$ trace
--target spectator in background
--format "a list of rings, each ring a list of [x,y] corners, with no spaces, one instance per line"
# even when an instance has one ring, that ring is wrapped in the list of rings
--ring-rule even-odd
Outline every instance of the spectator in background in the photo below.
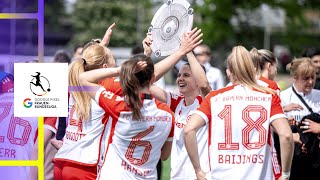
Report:
[[[70,56],[69,55],[66,51],[62,50],[57,50],[59,51],[55,51],[57,52],[55,53],[53,62],[60,63],[67,63],[69,64],[71,60]]]
[[[315,84],[314,89],[316,89],[320,90],[320,48],[307,48],[307,50],[306,48],[302,54],[302,57],[309,57],[314,65],[314,67],[315,65],[317,69],[316,76],[316,80]]]
[[[316,74],[316,68],[311,62],[310,58],[301,58],[297,59],[294,59],[287,67],[294,81],[293,85],[280,93],[281,104],[291,126],[292,125],[299,124],[304,116],[310,114],[310,110],[304,104],[300,99],[298,95],[300,95],[307,105],[311,108],[314,113],[320,113],[320,90],[313,89],[315,84]],[[302,143],[299,133],[293,132],[293,137],[295,144],[295,153],[293,158],[291,175],[290,180],[299,180],[303,179],[318,180],[320,175],[319,173],[320,165],[313,165],[312,159],[309,159],[306,153],[306,149],[305,144]],[[320,124],[307,120],[308,124],[304,124],[302,128],[311,133],[318,134],[317,128]],[[304,156],[299,154],[304,153]],[[316,131],[312,131],[313,128]]]
[[[212,57],[211,51],[209,47],[208,46],[204,44],[200,44],[200,45],[196,47],[193,51],[199,63],[205,67],[206,71],[206,75],[212,90],[216,90],[221,88],[224,87],[224,81],[223,76],[220,70],[217,68],[210,65],[210,61]]]
[[[79,44],[77,45],[76,45],[74,49],[74,53],[72,58],[72,62],[73,61],[77,59],[82,58],[83,45]]]
[[[136,46],[132,48],[131,53],[131,55],[136,55],[142,53],[144,53],[144,49],[142,45],[139,44],[137,45]]]

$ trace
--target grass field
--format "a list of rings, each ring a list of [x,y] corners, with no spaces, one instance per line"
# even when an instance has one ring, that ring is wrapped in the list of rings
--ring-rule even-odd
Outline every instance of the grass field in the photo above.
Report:
[[[162,171],[161,180],[169,180],[170,178],[170,158],[167,159],[169,160],[163,161],[162,166]]]

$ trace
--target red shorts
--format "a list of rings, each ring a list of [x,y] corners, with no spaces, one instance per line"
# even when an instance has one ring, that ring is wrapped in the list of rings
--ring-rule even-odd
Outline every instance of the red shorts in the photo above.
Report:
[[[54,180],[64,180],[68,179],[77,180],[95,180],[97,177],[97,166],[87,166],[81,165],[74,163],[60,161],[56,161],[54,165]]]

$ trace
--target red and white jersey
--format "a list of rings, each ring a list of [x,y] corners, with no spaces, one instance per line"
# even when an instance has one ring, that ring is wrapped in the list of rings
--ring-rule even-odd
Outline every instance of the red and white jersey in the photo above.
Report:
[[[171,171],[170,176],[172,180],[179,179],[183,180],[192,179],[196,179],[196,175],[194,169],[187,152],[185,147],[183,130],[191,116],[192,111],[196,110],[200,105],[202,98],[199,94],[194,101],[193,104],[186,106],[185,104],[185,100],[183,95],[177,94],[167,93],[167,103],[170,107],[173,112],[174,112],[175,118],[174,136],[172,145],[171,156]],[[203,126],[205,127],[200,128],[196,135],[197,139],[198,146],[198,150],[201,166],[205,172],[210,171],[209,165],[208,150],[208,126]]]
[[[270,180],[278,178],[281,174],[281,170],[276,158],[276,154],[273,150],[273,145],[270,124],[273,120],[286,117],[283,113],[279,96],[252,90],[242,85],[234,85],[219,90],[210,92],[204,99],[199,109],[195,112],[203,118],[209,125],[209,150],[211,173],[212,179],[246,179],[263,179]]]
[[[278,84],[274,81],[273,81],[261,76],[257,81],[259,85],[270,88],[276,91],[277,95],[280,96],[280,88]],[[280,155],[280,152],[277,153],[276,148],[275,150],[275,146],[272,146],[273,150],[271,151],[278,154],[275,154],[278,156],[279,153]],[[274,144],[273,138],[271,138],[272,143]]]
[[[279,97],[280,93],[280,88],[278,84],[274,81],[273,81],[261,76],[258,80],[259,81],[257,81],[259,85],[266,87],[268,87],[276,91],[276,92]]]
[[[107,78],[100,82],[98,83],[102,86],[107,90],[112,92],[120,96],[124,95],[123,94],[123,92],[120,85],[120,79],[117,77],[113,77],[111,78]]]
[[[113,93],[102,88],[96,93],[96,100],[105,111],[108,114],[112,117],[112,122],[110,134],[110,137],[107,141],[106,152],[102,166],[97,179],[110,179],[114,180],[125,179],[156,179],[157,175],[156,166],[159,160],[161,153],[161,149],[166,141],[173,137],[173,132],[174,116],[167,105],[156,100],[154,98],[145,96],[143,99],[143,107],[141,108],[142,118],[138,120],[132,120],[132,112],[128,109],[123,97],[118,96]]]
[[[92,98],[91,103],[91,108],[90,119],[86,121],[78,118],[75,111],[74,102],[71,95],[69,98],[69,113],[68,122],[65,135],[63,139],[63,146],[59,150],[54,160],[58,160],[67,161],[83,165],[97,165],[100,158],[100,146],[105,127],[105,123],[107,122],[108,116],[106,116],[104,111]],[[118,78],[107,78],[100,82],[99,84],[104,86],[109,90],[117,94],[122,94],[120,84]]]
[[[108,144],[107,140],[109,139],[111,131],[111,126],[112,122],[111,119],[108,114],[105,114],[104,130],[103,131],[101,136],[100,149],[99,148],[100,152],[99,151],[100,157],[98,158],[100,158],[98,163],[99,169],[101,168],[106,151],[106,145]],[[111,78],[107,78],[100,82],[99,84],[105,88],[105,89],[114,93],[120,96],[123,96],[123,92],[120,85],[120,81],[119,77],[113,77]]]
[[[13,104],[14,100],[14,93],[2,93],[0,96],[0,160],[30,160],[31,156],[32,148],[34,144],[38,122],[38,117],[14,117],[14,108]],[[11,180],[22,179],[28,179],[29,167],[0,167],[0,173],[2,178]]]
[[[96,165],[98,159],[99,145],[101,132],[103,131],[104,126],[102,122],[105,113],[103,109],[93,100],[91,100],[91,110],[90,119],[85,121],[78,118],[75,110],[74,101],[71,95],[69,98],[69,112],[68,123],[65,135],[63,139],[63,144],[56,155],[54,159],[56,161],[67,161],[83,165]]]

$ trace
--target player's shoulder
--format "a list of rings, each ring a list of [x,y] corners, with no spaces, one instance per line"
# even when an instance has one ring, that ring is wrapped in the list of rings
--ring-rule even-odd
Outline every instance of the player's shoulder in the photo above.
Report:
[[[263,77],[260,77],[259,79],[262,84],[262,86],[264,82],[266,84],[263,86],[267,87],[271,88],[275,90],[278,90],[279,88],[278,84],[274,81]]]
[[[157,108],[161,110],[163,110],[171,114],[172,113],[173,113],[169,106],[165,103],[161,102],[158,100],[154,98],[155,103]]]

